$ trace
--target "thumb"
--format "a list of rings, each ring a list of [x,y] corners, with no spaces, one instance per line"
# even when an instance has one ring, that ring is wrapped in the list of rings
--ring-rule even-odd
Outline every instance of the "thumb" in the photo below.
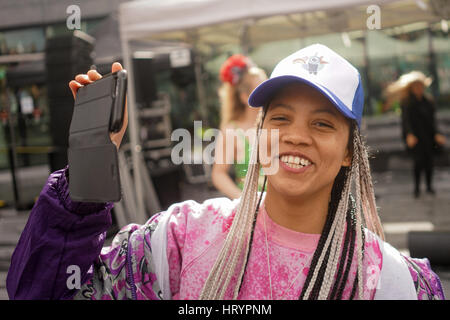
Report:
[[[111,72],[113,73],[123,69],[122,65],[118,62],[114,62],[112,65]]]

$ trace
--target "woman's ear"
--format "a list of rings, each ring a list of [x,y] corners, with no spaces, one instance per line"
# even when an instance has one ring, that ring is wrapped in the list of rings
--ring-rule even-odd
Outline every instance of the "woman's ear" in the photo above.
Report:
[[[354,131],[355,126],[357,125],[355,121],[349,123],[349,137],[347,145],[345,152],[345,155],[341,165],[344,167],[350,167],[352,162],[353,155],[354,149],[353,143]]]
[[[350,167],[351,165],[352,160],[353,156],[352,152],[351,152],[348,147],[346,150],[345,156],[343,160],[342,165],[344,167]]]

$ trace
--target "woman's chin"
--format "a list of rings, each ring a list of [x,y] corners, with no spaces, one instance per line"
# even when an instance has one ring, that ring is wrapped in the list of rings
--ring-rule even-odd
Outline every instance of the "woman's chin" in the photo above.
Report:
[[[310,190],[305,183],[301,183],[298,181],[293,182],[289,181],[280,181],[273,184],[272,183],[272,187],[280,196],[290,198],[297,198],[305,196],[309,194],[310,194]]]

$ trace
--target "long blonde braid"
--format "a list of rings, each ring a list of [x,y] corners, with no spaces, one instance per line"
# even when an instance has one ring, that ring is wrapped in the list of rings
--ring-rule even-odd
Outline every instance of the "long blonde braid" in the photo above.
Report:
[[[247,255],[250,248],[250,235],[256,213],[256,209],[258,194],[258,181],[260,168],[260,164],[257,160],[257,156],[259,143],[259,136],[262,124],[262,109],[258,117],[257,133],[254,140],[248,169],[240,201],[233,221],[223,246],[204,285],[203,289],[200,295],[200,299],[212,300],[215,299],[224,299],[229,284],[233,275],[237,275],[238,282],[233,290],[233,299],[237,298],[238,293],[244,271]],[[243,263],[239,263],[242,259]]]

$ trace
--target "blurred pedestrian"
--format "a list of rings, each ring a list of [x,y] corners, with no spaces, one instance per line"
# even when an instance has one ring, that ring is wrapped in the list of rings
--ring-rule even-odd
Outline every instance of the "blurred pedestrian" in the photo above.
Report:
[[[222,84],[219,90],[219,95],[221,103],[221,130],[222,134],[218,139],[216,146],[216,160],[213,166],[212,173],[212,182],[216,188],[229,198],[234,199],[240,197],[248,167],[250,156],[250,144],[249,140],[248,130],[255,129],[259,110],[254,108],[250,108],[248,104],[248,99],[251,92],[262,82],[268,78],[265,71],[255,65],[250,58],[240,54],[236,54],[229,57],[222,66],[220,70],[220,77]],[[227,132],[233,132],[234,134],[227,135]],[[234,136],[238,136],[236,143]]]
[[[437,127],[435,116],[436,107],[432,98],[425,93],[425,88],[431,84],[432,79],[426,76],[421,72],[415,70],[403,75],[395,82],[388,86],[387,93],[390,98],[394,97],[400,101],[402,113],[402,136],[409,153],[412,157],[414,163],[413,167],[414,187],[414,197],[418,198],[420,194],[421,175],[425,172],[427,193],[435,194],[432,181],[433,175],[433,159],[435,151],[444,145],[446,140],[444,135],[440,134]]]
[[[218,300],[222,299],[269,300],[414,299],[444,299],[439,277],[432,271],[428,260],[406,257],[385,241],[376,206],[366,147],[360,133],[364,96],[359,73],[350,63],[329,48],[316,43],[291,54],[277,64],[270,78],[255,89],[249,97],[249,104],[264,112],[257,125],[257,132],[277,130],[279,150],[271,154],[271,162],[279,162],[279,170],[265,177],[267,192],[258,192],[258,179],[261,166],[265,170],[272,163],[260,164],[256,152],[265,144],[272,148],[270,137],[255,140],[242,195],[239,199],[217,198],[200,203],[190,200],[171,205],[168,210],[155,214],[143,225],[131,224],[121,229],[109,247],[103,247],[106,231],[110,224],[110,213],[113,203],[88,203],[72,201],[68,191],[68,168],[54,172],[49,178],[34,207],[12,257],[7,279],[7,288],[10,299],[189,299]],[[99,74],[90,71],[90,76],[78,76],[75,88],[99,78]],[[78,273],[80,287],[73,286],[74,266]]]

